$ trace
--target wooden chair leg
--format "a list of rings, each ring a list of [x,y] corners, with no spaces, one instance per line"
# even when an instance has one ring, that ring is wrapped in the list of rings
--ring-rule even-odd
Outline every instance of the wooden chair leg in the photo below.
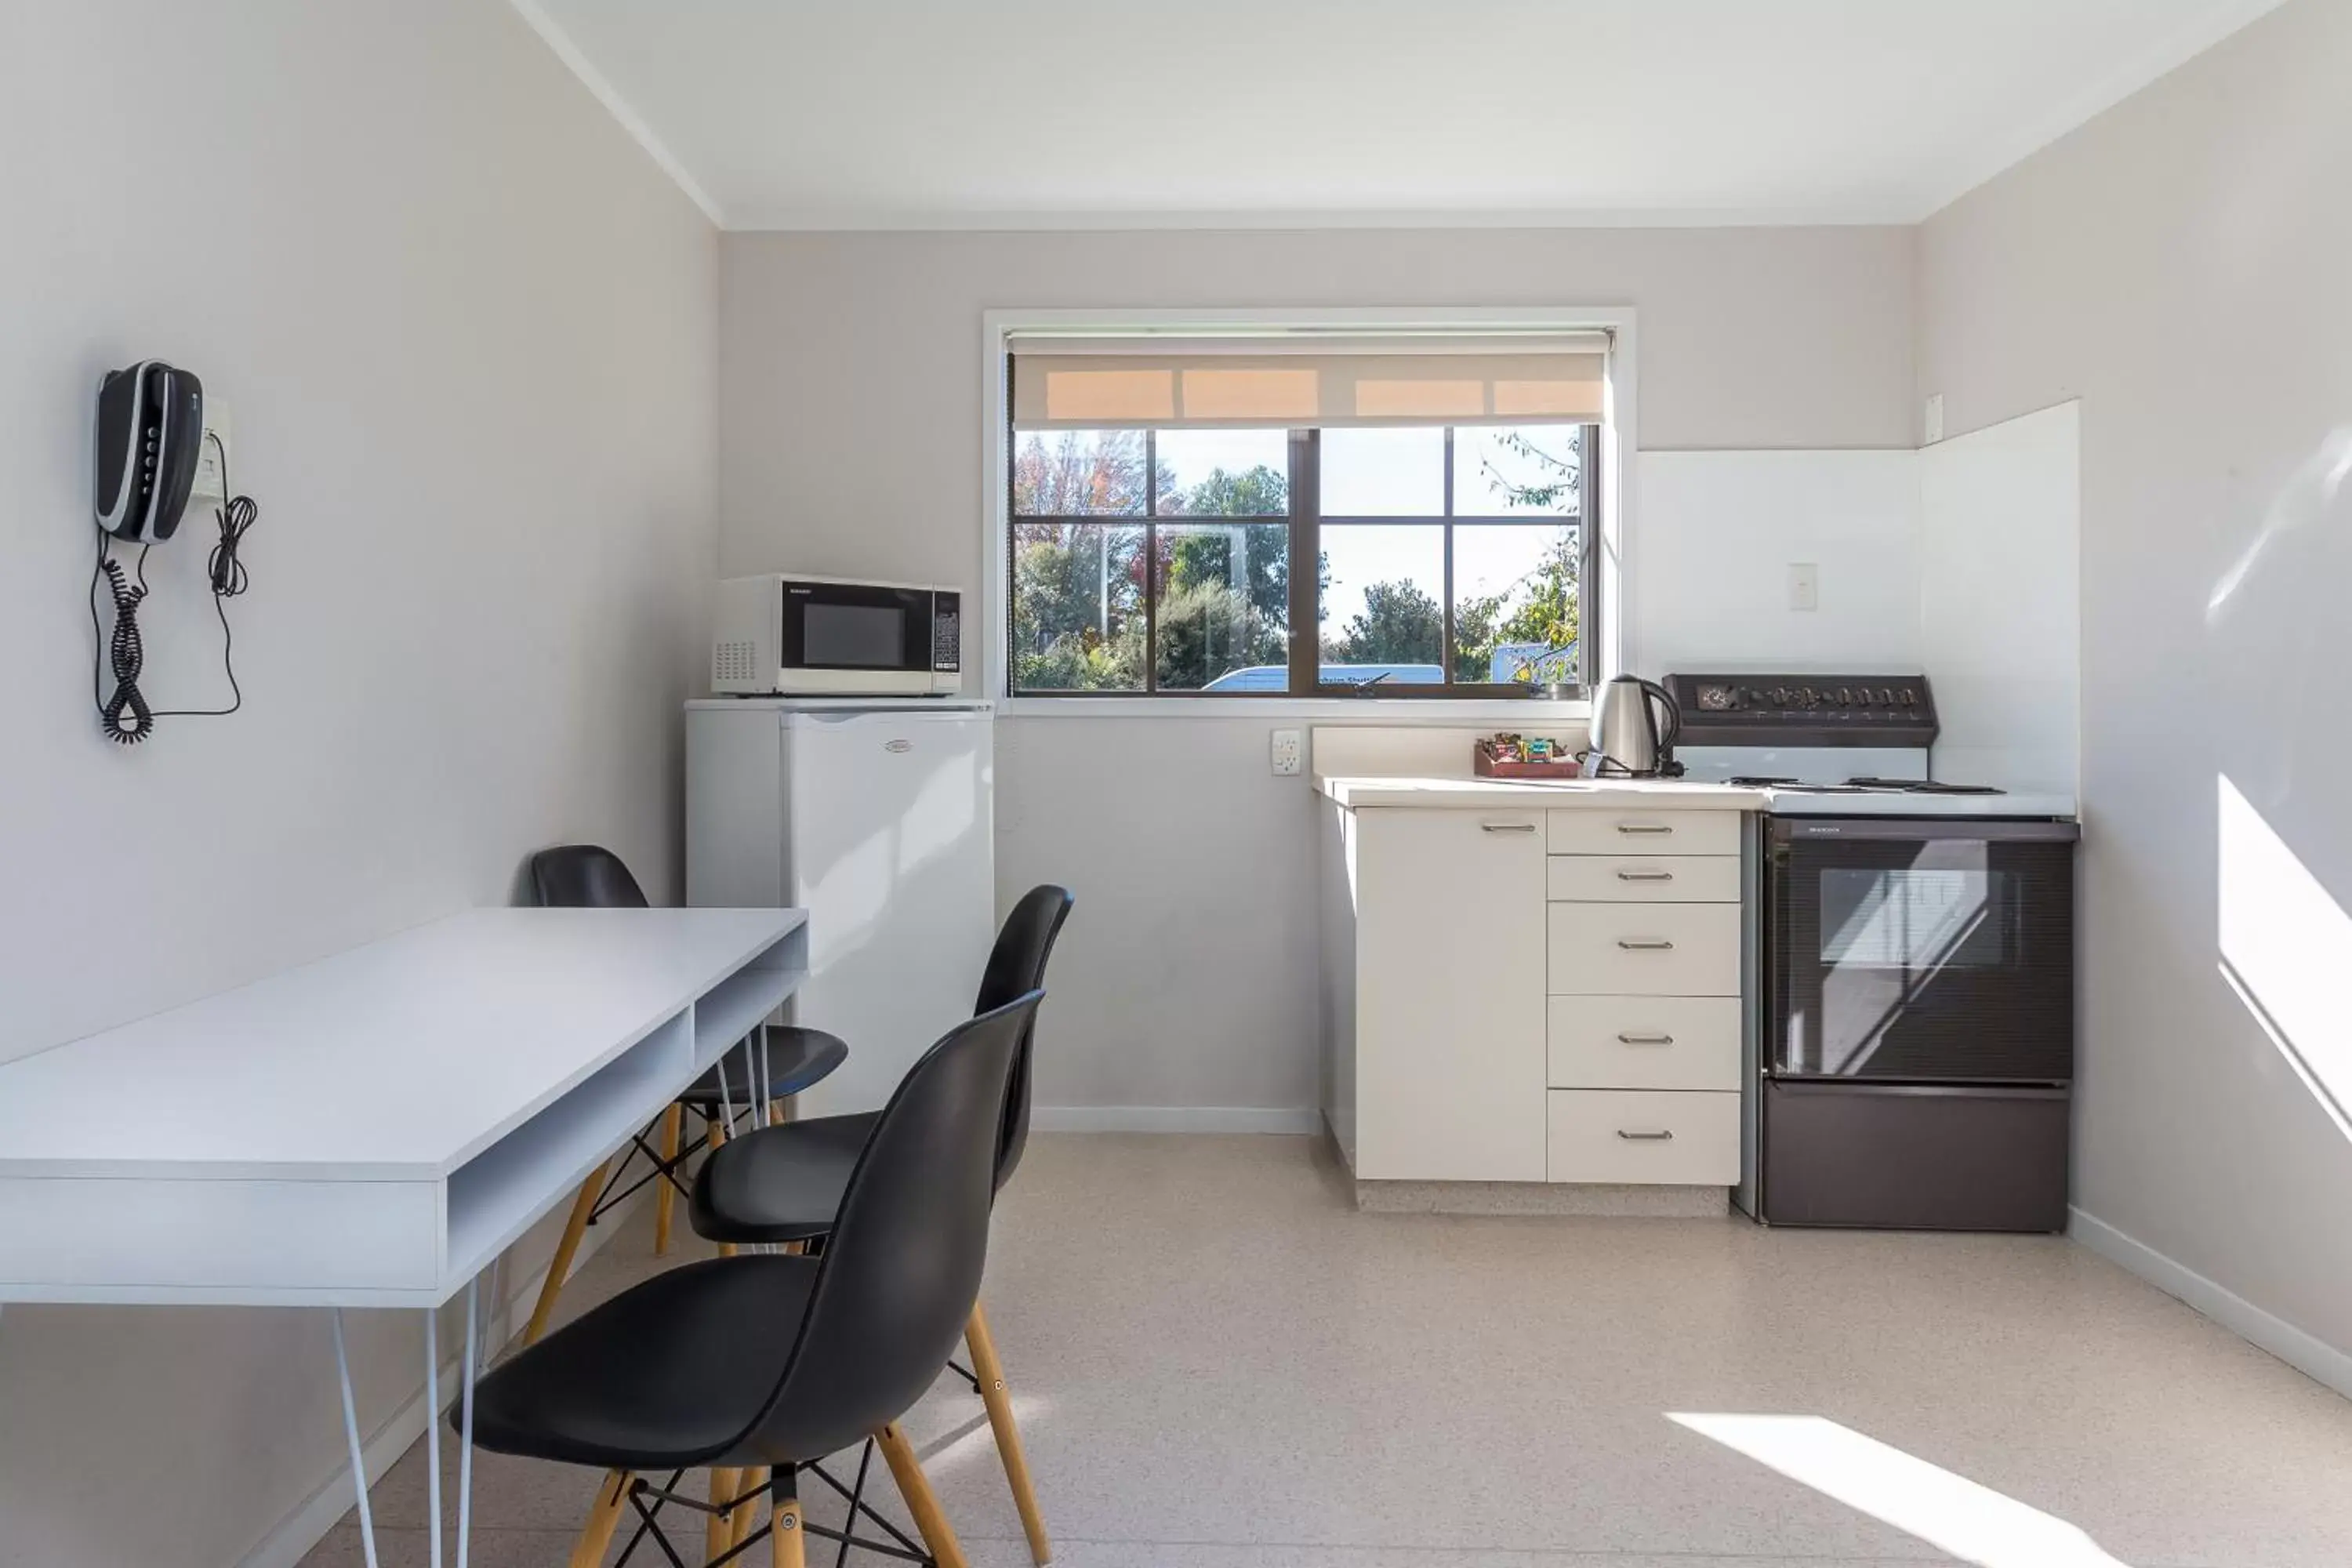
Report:
[[[714,1113],[709,1119],[708,1131],[708,1143],[713,1158],[728,1138],[728,1129],[723,1113]],[[732,1244],[721,1243],[715,1248],[719,1257],[730,1258],[736,1256],[738,1248]]]
[[[940,1568],[969,1568],[968,1562],[921,1468],[914,1450],[900,1426],[894,1421],[873,1433],[922,1539]]]
[[[725,1511],[715,1511],[708,1516],[706,1537],[706,1563],[714,1562],[729,1551],[732,1543],[732,1515]],[[717,1510],[735,1497],[740,1489],[741,1470],[715,1467],[710,1472],[709,1501]]]
[[[553,1258],[551,1262],[523,1337],[526,1346],[536,1342],[545,1331],[558,1297],[571,1268],[604,1182],[606,1168],[601,1164],[592,1171],[582,1185]]]
[[[730,1515],[730,1545],[741,1546],[750,1540],[756,1524],[758,1500],[770,1485],[771,1472],[767,1468],[752,1468],[740,1472],[738,1481],[743,1500]]]
[[[999,1356],[982,1306],[976,1300],[967,1328],[967,1342],[1001,1460],[1027,1538],[1034,1562],[1041,1567],[1051,1560],[1051,1543],[1044,1526]]]
[[[663,1175],[657,1181],[655,1250],[657,1256],[666,1255],[669,1242],[677,1188],[669,1175]],[[666,1164],[674,1164],[678,1156],[684,1109],[674,1102],[663,1115],[661,1157]]]
[[[627,1473],[614,1470],[604,1477],[584,1528],[576,1541],[569,1560],[569,1568],[601,1568],[625,1508],[631,1479]]]
[[[803,1538],[802,1504],[796,1494],[788,1492],[774,1499],[772,1519],[772,1538],[771,1553],[772,1568],[805,1568],[805,1550]]]

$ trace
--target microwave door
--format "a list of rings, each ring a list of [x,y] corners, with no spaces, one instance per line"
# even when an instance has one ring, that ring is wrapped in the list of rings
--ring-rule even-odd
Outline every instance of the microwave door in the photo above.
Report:
[[[780,616],[782,665],[786,669],[920,675],[927,682],[932,665],[930,593],[924,590],[787,581],[782,584]]]

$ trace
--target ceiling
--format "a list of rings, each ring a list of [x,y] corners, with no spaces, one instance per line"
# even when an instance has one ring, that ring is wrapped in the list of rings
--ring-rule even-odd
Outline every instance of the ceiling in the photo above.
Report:
[[[714,219],[731,228],[999,227],[1915,221],[2273,7],[2279,0],[517,0],[513,2]]]

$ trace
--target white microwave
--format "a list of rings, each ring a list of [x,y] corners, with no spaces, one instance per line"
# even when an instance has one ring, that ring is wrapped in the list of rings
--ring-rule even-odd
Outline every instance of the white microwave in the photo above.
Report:
[[[770,574],[724,580],[719,584],[712,644],[711,678],[715,693],[853,696],[953,694],[961,689],[961,593],[950,588],[790,574]]]

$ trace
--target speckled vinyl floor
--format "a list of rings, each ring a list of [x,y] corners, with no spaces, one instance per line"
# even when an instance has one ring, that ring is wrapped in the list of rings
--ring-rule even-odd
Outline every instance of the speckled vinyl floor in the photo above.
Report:
[[[1959,1561],[2011,1568],[2335,1568],[2352,1563],[2352,1405],[2085,1250],[2061,1240],[1766,1231],[1736,1220],[1486,1218],[1358,1215],[1318,1142],[1288,1138],[1040,1136],[1000,1206],[985,1294],[1057,1553],[1066,1568],[1853,1568]],[[944,1380],[907,1423],[976,1568],[1014,1568],[1029,1561],[978,1399]],[[596,1478],[560,1467],[484,1457],[478,1477],[475,1565],[562,1565]],[[375,1489],[386,1568],[425,1564],[421,1447]],[[565,1293],[572,1312],[661,1268],[643,1226],[610,1243]],[[306,1559],[306,1568],[354,1568],[362,1561],[349,1521]],[[664,1562],[648,1542],[632,1563]]]

